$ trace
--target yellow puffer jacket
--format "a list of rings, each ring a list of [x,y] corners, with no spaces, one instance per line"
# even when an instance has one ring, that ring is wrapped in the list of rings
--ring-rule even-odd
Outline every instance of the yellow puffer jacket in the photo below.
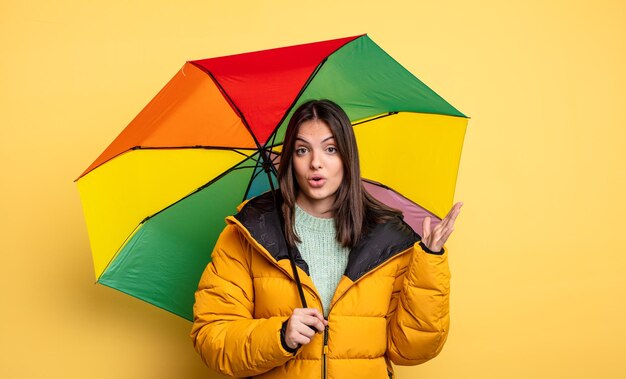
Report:
[[[301,307],[277,212],[271,196],[263,195],[246,203],[238,214],[227,218],[227,226],[222,233],[212,254],[212,260],[201,277],[194,307],[194,322],[191,334],[195,347],[206,364],[215,371],[235,377],[284,378],[318,378],[341,379],[394,377],[391,362],[400,365],[415,365],[433,358],[440,352],[446,339],[449,325],[449,275],[446,253],[439,255],[426,252],[417,235],[399,219],[378,225],[351,251],[347,267],[332,300],[326,333],[315,335],[310,343],[301,347],[295,354],[286,351],[281,344],[280,329],[295,308]],[[308,306],[322,310],[320,297],[307,273],[307,266],[295,248],[298,271]]]

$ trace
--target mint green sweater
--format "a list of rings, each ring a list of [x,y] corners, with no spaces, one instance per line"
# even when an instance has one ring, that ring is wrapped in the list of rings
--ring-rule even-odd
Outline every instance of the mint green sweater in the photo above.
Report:
[[[297,244],[297,248],[308,265],[311,278],[322,299],[323,311],[324,315],[328,316],[331,301],[337,286],[345,270],[348,260],[349,248],[342,247],[336,239],[336,231],[334,218],[318,218],[307,213],[296,205],[295,210],[295,230],[302,242]]]

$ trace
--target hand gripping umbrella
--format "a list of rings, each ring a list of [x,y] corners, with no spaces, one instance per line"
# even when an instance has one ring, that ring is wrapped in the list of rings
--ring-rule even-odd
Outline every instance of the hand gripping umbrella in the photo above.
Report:
[[[462,145],[468,119],[389,56],[366,35],[188,62],[77,180],[85,215],[98,282],[134,296],[188,319],[192,319],[192,307],[199,277],[209,261],[213,245],[224,226],[224,218],[235,211],[239,203],[277,186],[275,166],[288,121],[293,111],[306,100],[328,98],[339,104],[350,117],[357,137],[363,177],[369,192],[380,200],[404,212],[405,220],[421,235],[421,220],[427,215],[439,220],[452,204]]]

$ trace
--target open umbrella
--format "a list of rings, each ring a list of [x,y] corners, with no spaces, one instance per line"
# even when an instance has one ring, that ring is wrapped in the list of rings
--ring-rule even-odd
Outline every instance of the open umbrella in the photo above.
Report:
[[[382,201],[403,211],[409,224],[419,233],[421,221],[428,214],[440,220],[452,203],[467,118],[389,56],[366,35],[188,62],[77,180],[86,219],[98,282],[134,296],[191,320],[194,294],[201,273],[210,260],[211,249],[224,225],[224,217],[233,213],[240,202],[276,187],[275,173],[287,122],[298,105],[310,99],[328,98],[339,104],[352,119],[359,148],[363,178],[369,191]]]

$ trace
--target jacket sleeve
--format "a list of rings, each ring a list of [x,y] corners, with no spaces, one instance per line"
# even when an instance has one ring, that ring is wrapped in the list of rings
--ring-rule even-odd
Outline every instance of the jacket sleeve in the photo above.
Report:
[[[274,317],[262,319],[254,319],[254,292],[252,276],[250,270],[250,256],[252,247],[244,241],[234,225],[228,225],[220,236],[212,255],[212,261],[206,268],[201,278],[198,289],[195,295],[194,318],[191,334],[194,346],[207,366],[220,373],[236,377],[258,375],[284,363],[295,356],[283,349],[280,340],[281,325],[288,317]]]
[[[393,292],[387,317],[388,326],[387,355],[392,362],[399,365],[416,365],[427,361],[439,354],[446,340],[449,327],[449,311],[450,275],[447,259],[447,253],[445,248],[440,255],[427,252],[417,242],[413,247],[408,265],[402,268],[395,279]]]

